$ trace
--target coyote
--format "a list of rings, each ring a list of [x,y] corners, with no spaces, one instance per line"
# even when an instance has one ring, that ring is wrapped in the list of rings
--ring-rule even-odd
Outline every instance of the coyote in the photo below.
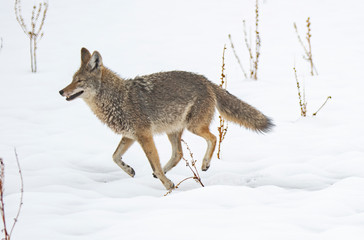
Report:
[[[121,134],[122,138],[113,155],[114,162],[133,178],[135,174],[134,169],[122,161],[122,156],[132,144],[136,141],[140,144],[149,161],[153,171],[153,175],[161,181],[167,190],[174,188],[174,183],[164,175],[181,161],[182,156],[181,135],[185,129],[205,139],[207,143],[207,149],[202,162],[202,171],[208,170],[216,143],[216,138],[209,130],[209,126],[213,118],[216,107],[225,119],[259,132],[267,132],[274,126],[271,120],[259,111],[208,80],[204,76],[189,72],[179,71],[161,72],[143,76],[139,76],[133,79],[123,79],[103,65],[102,58],[99,52],[95,51],[91,54],[86,48],[81,48],[81,65],[78,71],[74,74],[72,82],[59,92],[68,102],[81,96],[97,117],[117,134]],[[152,136],[158,133],[166,133],[172,145],[172,157],[162,169],[156,147]]]

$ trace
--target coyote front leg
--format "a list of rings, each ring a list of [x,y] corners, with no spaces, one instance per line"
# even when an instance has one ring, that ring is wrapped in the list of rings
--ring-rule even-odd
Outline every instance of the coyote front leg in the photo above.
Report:
[[[154,143],[153,137],[150,135],[145,135],[143,136],[139,136],[137,140],[140,144],[146,155],[149,161],[152,168],[154,174],[163,184],[167,190],[173,189],[174,185],[172,181],[167,178],[163,172],[160,162],[157,150]]]
[[[118,146],[113,155],[113,159],[116,164],[129,175],[132,177],[134,177],[135,173],[134,169],[128,165],[123,162],[121,158],[122,158],[122,156],[135,141],[135,140],[125,137],[123,137],[120,142]]]

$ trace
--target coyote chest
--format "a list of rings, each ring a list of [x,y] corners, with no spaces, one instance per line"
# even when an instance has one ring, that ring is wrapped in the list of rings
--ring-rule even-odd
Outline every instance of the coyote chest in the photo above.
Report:
[[[103,94],[99,94],[101,95],[97,95],[92,99],[85,99],[85,101],[89,106],[96,116],[116,133],[121,134],[128,136],[133,135],[135,132],[133,123],[127,113],[123,102],[122,96],[120,93],[119,97],[113,97]]]

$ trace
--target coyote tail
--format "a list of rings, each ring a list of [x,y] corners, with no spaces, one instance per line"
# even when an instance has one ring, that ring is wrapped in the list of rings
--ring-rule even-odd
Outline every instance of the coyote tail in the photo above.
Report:
[[[217,102],[216,106],[222,117],[229,121],[236,123],[254,131],[261,132],[268,132],[274,125],[270,119],[262,113],[250,105],[244,102],[231,94],[227,91],[218,87],[216,84],[213,88],[216,96],[216,100]]]

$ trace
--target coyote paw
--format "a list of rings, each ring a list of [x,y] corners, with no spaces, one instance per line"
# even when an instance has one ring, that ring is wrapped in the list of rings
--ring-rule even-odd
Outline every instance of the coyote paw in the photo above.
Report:
[[[173,182],[169,180],[168,182],[164,184],[164,185],[167,191],[168,190],[172,190],[176,187],[175,186]]]
[[[132,177],[136,176],[135,175],[135,172],[133,168],[121,161],[119,163],[117,160],[116,164],[117,162],[117,165],[129,175]]]
[[[207,171],[208,170],[210,166],[209,165],[207,166],[202,166],[201,170],[202,168],[202,171]]]
[[[135,172],[133,168],[130,167],[129,171],[127,173],[132,177],[136,176],[135,175]]]

